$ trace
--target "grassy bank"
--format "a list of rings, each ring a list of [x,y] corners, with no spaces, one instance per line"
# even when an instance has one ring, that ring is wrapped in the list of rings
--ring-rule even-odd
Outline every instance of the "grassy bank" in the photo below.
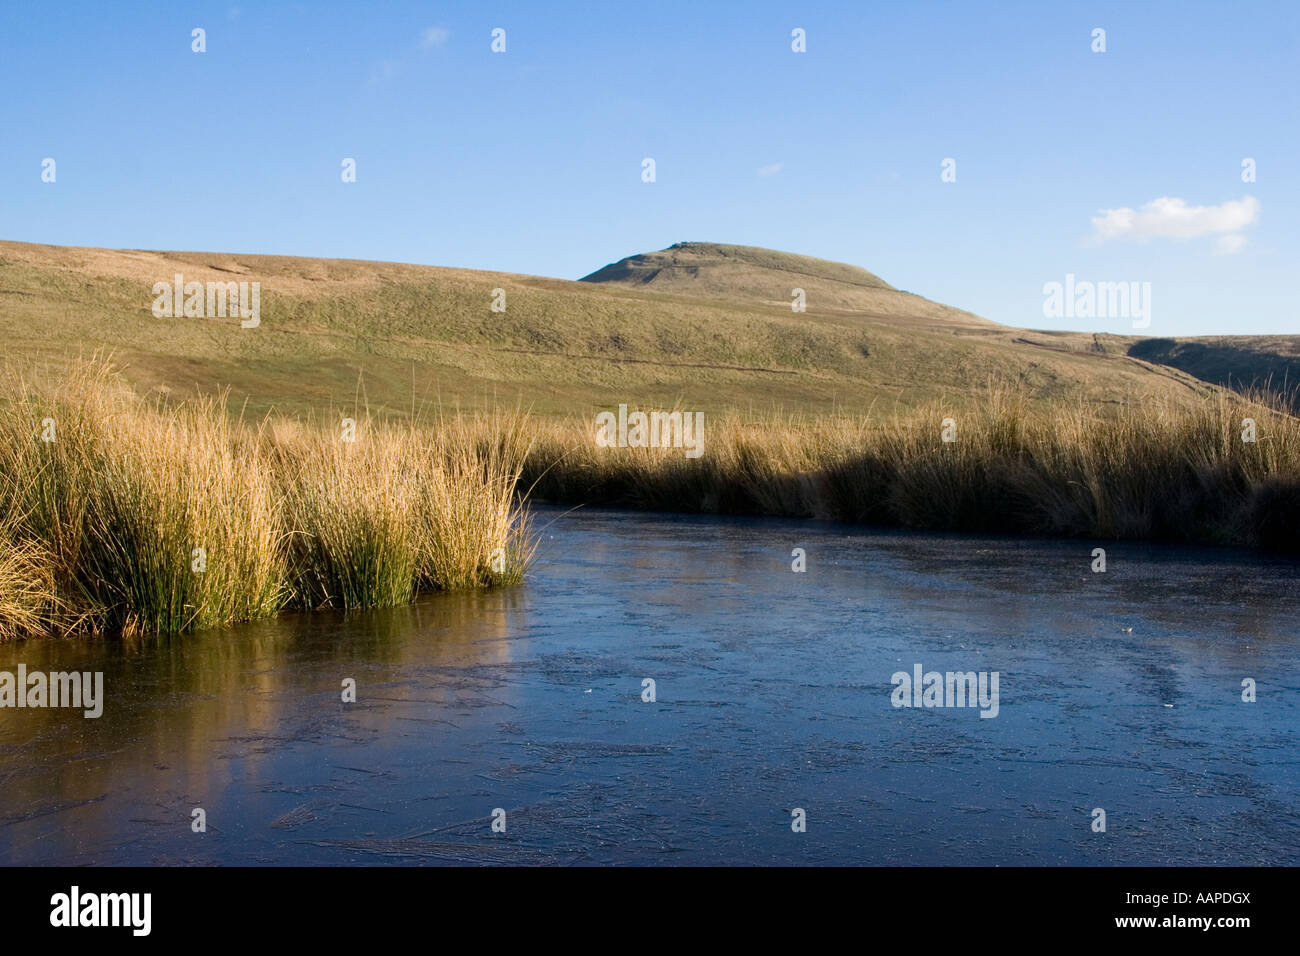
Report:
[[[521,416],[505,415],[398,425],[359,419],[348,442],[339,417],[328,424],[269,418],[251,426],[215,397],[166,406],[144,401],[121,383],[106,363],[89,363],[62,377],[8,374],[0,407],[0,638],[80,629],[106,633],[172,632],[266,618],[286,607],[350,609],[406,603],[420,590],[483,587],[520,581],[532,552],[527,516],[517,499],[516,484],[528,445]],[[483,434],[500,435],[504,439],[486,446]]]
[[[9,377],[0,410],[0,638],[79,629],[110,633],[168,632],[265,618],[286,607],[346,609],[404,604],[421,590],[474,588],[520,581],[535,547],[522,498],[669,511],[809,517],[919,529],[1197,542],[1300,550],[1300,422],[1275,401],[1220,395],[1194,406],[1143,399],[1098,411],[1081,405],[1046,407],[1013,390],[988,389],[980,397],[889,417],[705,418],[702,456],[688,459],[681,448],[599,447],[593,418],[558,421],[509,412],[448,416],[417,424],[356,418],[354,441],[345,441],[340,415],[321,423],[276,417],[249,424],[217,397],[163,406],[140,399],[102,363],[89,363],[63,379]],[[1244,419],[1254,421],[1254,441],[1243,441]]]
[[[1291,550],[1300,548],[1300,420],[1281,412],[1279,403],[1263,395],[1254,400],[1222,395],[1192,407],[1146,399],[1097,412],[1077,405],[1047,409],[1014,391],[992,389],[975,398],[888,418],[794,418],[774,422],[725,417],[706,421],[704,455],[688,460],[680,449],[597,448],[591,423],[576,421],[541,429],[526,460],[523,482],[541,500],[627,506],[641,509],[812,517],[917,529],[1072,536],[1106,539],[1150,539],[1260,546]],[[1255,421],[1255,442],[1242,441],[1245,418]],[[953,419],[955,441],[942,441],[942,421]]]

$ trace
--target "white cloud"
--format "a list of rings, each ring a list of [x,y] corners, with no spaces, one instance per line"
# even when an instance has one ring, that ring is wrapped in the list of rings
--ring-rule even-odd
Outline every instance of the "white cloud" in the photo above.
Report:
[[[1101,210],[1100,215],[1091,219],[1094,239],[1101,242],[1117,239],[1143,241],[1155,238],[1194,238],[1219,234],[1235,234],[1258,221],[1260,202],[1252,196],[1247,196],[1240,200],[1225,202],[1217,206],[1190,206],[1182,198],[1162,197],[1147,203],[1137,210],[1128,207]],[[1245,238],[1238,235],[1235,240],[1226,235],[1219,242],[1225,252],[1237,251],[1244,244]]]
[[[756,174],[761,177],[768,177],[780,172],[783,167],[782,163],[778,162],[759,167]]]
[[[420,45],[422,49],[429,49],[442,46],[449,37],[449,30],[439,27],[430,27],[421,32]]]
[[[1237,233],[1221,236],[1217,241],[1214,248],[1214,255],[1230,255],[1239,251],[1245,245],[1247,241],[1245,236]]]

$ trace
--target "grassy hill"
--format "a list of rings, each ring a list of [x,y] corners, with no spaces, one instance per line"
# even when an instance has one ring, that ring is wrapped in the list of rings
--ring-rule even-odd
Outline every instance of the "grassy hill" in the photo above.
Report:
[[[803,289],[808,309],[822,315],[852,315],[879,320],[901,320],[914,327],[959,328],[988,328],[994,324],[971,314],[896,289],[865,269],[841,263],[748,246],[682,242],[662,251],[628,257],[584,277],[583,282],[616,284],[647,291],[791,311],[793,289]]]
[[[691,243],[617,262],[578,282],[504,273],[375,262],[235,254],[92,249],[0,242],[0,327],[9,361],[20,365],[112,349],[136,389],[171,394],[230,387],[234,406],[295,412],[351,406],[360,389],[369,404],[399,415],[430,399],[469,408],[521,403],[546,416],[585,415],[618,401],[739,412],[899,412],[996,383],[1023,386],[1034,401],[1107,405],[1145,395],[1189,398],[1216,390],[1192,374],[1145,359],[1122,337],[1015,330],[893,288],[865,269],[748,247]],[[153,317],[153,283],[170,281],[177,272],[188,281],[258,281],[261,285],[261,325],[247,330],[231,319]],[[807,312],[792,313],[789,290],[797,285],[807,292]],[[492,312],[493,289],[506,292],[506,312]]]

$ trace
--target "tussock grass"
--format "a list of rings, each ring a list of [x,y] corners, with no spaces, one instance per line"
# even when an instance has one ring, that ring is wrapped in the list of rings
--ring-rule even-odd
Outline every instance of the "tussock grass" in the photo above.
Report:
[[[57,609],[52,562],[48,553],[39,543],[22,537],[16,527],[18,523],[12,515],[0,520],[0,642],[46,632],[53,624]]]
[[[174,632],[268,618],[287,606],[357,608],[406,604],[419,590],[485,587],[519,582],[532,556],[532,539],[516,487],[526,445],[522,415],[500,417],[488,426],[455,419],[432,426],[360,423],[355,442],[343,442],[339,429],[280,418],[250,426],[228,408],[224,397],[201,397],[172,407],[142,400],[119,382],[108,363],[95,360],[53,378],[8,373],[0,401],[0,595],[0,639],[82,628],[109,633]],[[486,445],[476,437],[485,430],[510,439]]]
[[[534,556],[536,544],[528,514],[516,510],[516,490],[531,444],[529,419],[519,411],[498,410],[467,417],[444,418],[430,434],[437,435],[440,448],[427,449],[420,461],[441,461],[441,467],[426,469],[419,500],[423,546],[418,582],[442,590],[518,584]]]
[[[931,404],[913,412],[883,419],[794,417],[776,421],[750,420],[735,416],[706,419],[704,455],[688,461],[679,449],[597,448],[589,424],[579,421],[549,426],[537,436],[523,475],[540,499],[668,510],[811,517],[921,529],[1204,542],[1300,550],[1300,421],[1285,412],[1285,401],[1220,394],[1194,405],[1143,399],[1102,411],[1078,405],[1046,408],[1015,388],[991,387],[973,399]],[[955,420],[956,442],[943,442],[940,425],[946,417]],[[1244,418],[1256,421],[1256,442],[1242,441]]]
[[[978,396],[888,417],[705,418],[703,456],[688,460],[681,449],[598,447],[593,420],[538,421],[517,410],[397,422],[359,416],[353,441],[342,441],[340,425],[274,417],[250,426],[218,396],[167,406],[142,400],[119,382],[106,362],[93,361],[51,378],[8,374],[0,405],[0,639],[81,628],[112,633],[168,632],[267,618],[285,607],[350,609],[404,604],[421,590],[492,587],[521,581],[536,548],[524,498],[677,511],[810,517],[921,529],[1206,542],[1300,551],[1300,422],[1280,399],[1222,393],[1194,405],[1141,398],[1106,410],[1080,405],[1045,407],[1015,388],[991,387]],[[956,441],[942,441],[942,421],[955,420]],[[1255,422],[1256,442],[1241,440],[1247,417]],[[41,440],[53,419],[55,441]]]
[[[395,424],[368,419],[357,422],[352,442],[341,441],[341,427],[285,429],[269,444],[286,498],[292,532],[287,545],[294,600],[303,606],[352,608],[407,603],[419,589],[455,590],[519,583],[535,550],[527,514],[516,501],[516,486],[528,447],[523,414],[497,413],[473,418],[443,418],[430,425]]]

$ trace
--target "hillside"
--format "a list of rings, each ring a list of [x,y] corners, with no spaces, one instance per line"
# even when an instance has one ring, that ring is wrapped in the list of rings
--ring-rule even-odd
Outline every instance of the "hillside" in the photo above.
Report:
[[[229,387],[236,406],[322,412],[351,405],[360,387],[367,401],[399,415],[428,400],[469,407],[522,403],[545,415],[585,415],[616,402],[681,405],[708,411],[894,411],[942,398],[955,402],[991,381],[1022,383],[1042,402],[1114,403],[1147,395],[1191,396],[1214,390],[1191,375],[1125,354],[1132,343],[1112,336],[1017,331],[900,291],[863,269],[746,247],[693,244],[620,261],[578,282],[512,274],[376,262],[235,254],[92,249],[0,242],[0,326],[9,362],[21,365],[107,350],[114,352],[139,390],[172,395]],[[260,326],[251,330],[228,318],[154,318],[153,283],[170,282],[176,273],[196,282],[258,281],[261,287]],[[794,277],[807,294],[807,313],[793,313],[788,303]],[[492,312],[493,289],[506,291],[506,312]]]
[[[1288,396],[1294,409],[1300,413],[1300,336],[1219,336],[1211,337],[1143,339],[1131,343],[1126,353],[1133,357],[1178,369],[1206,382],[1241,390],[1262,388]]]

